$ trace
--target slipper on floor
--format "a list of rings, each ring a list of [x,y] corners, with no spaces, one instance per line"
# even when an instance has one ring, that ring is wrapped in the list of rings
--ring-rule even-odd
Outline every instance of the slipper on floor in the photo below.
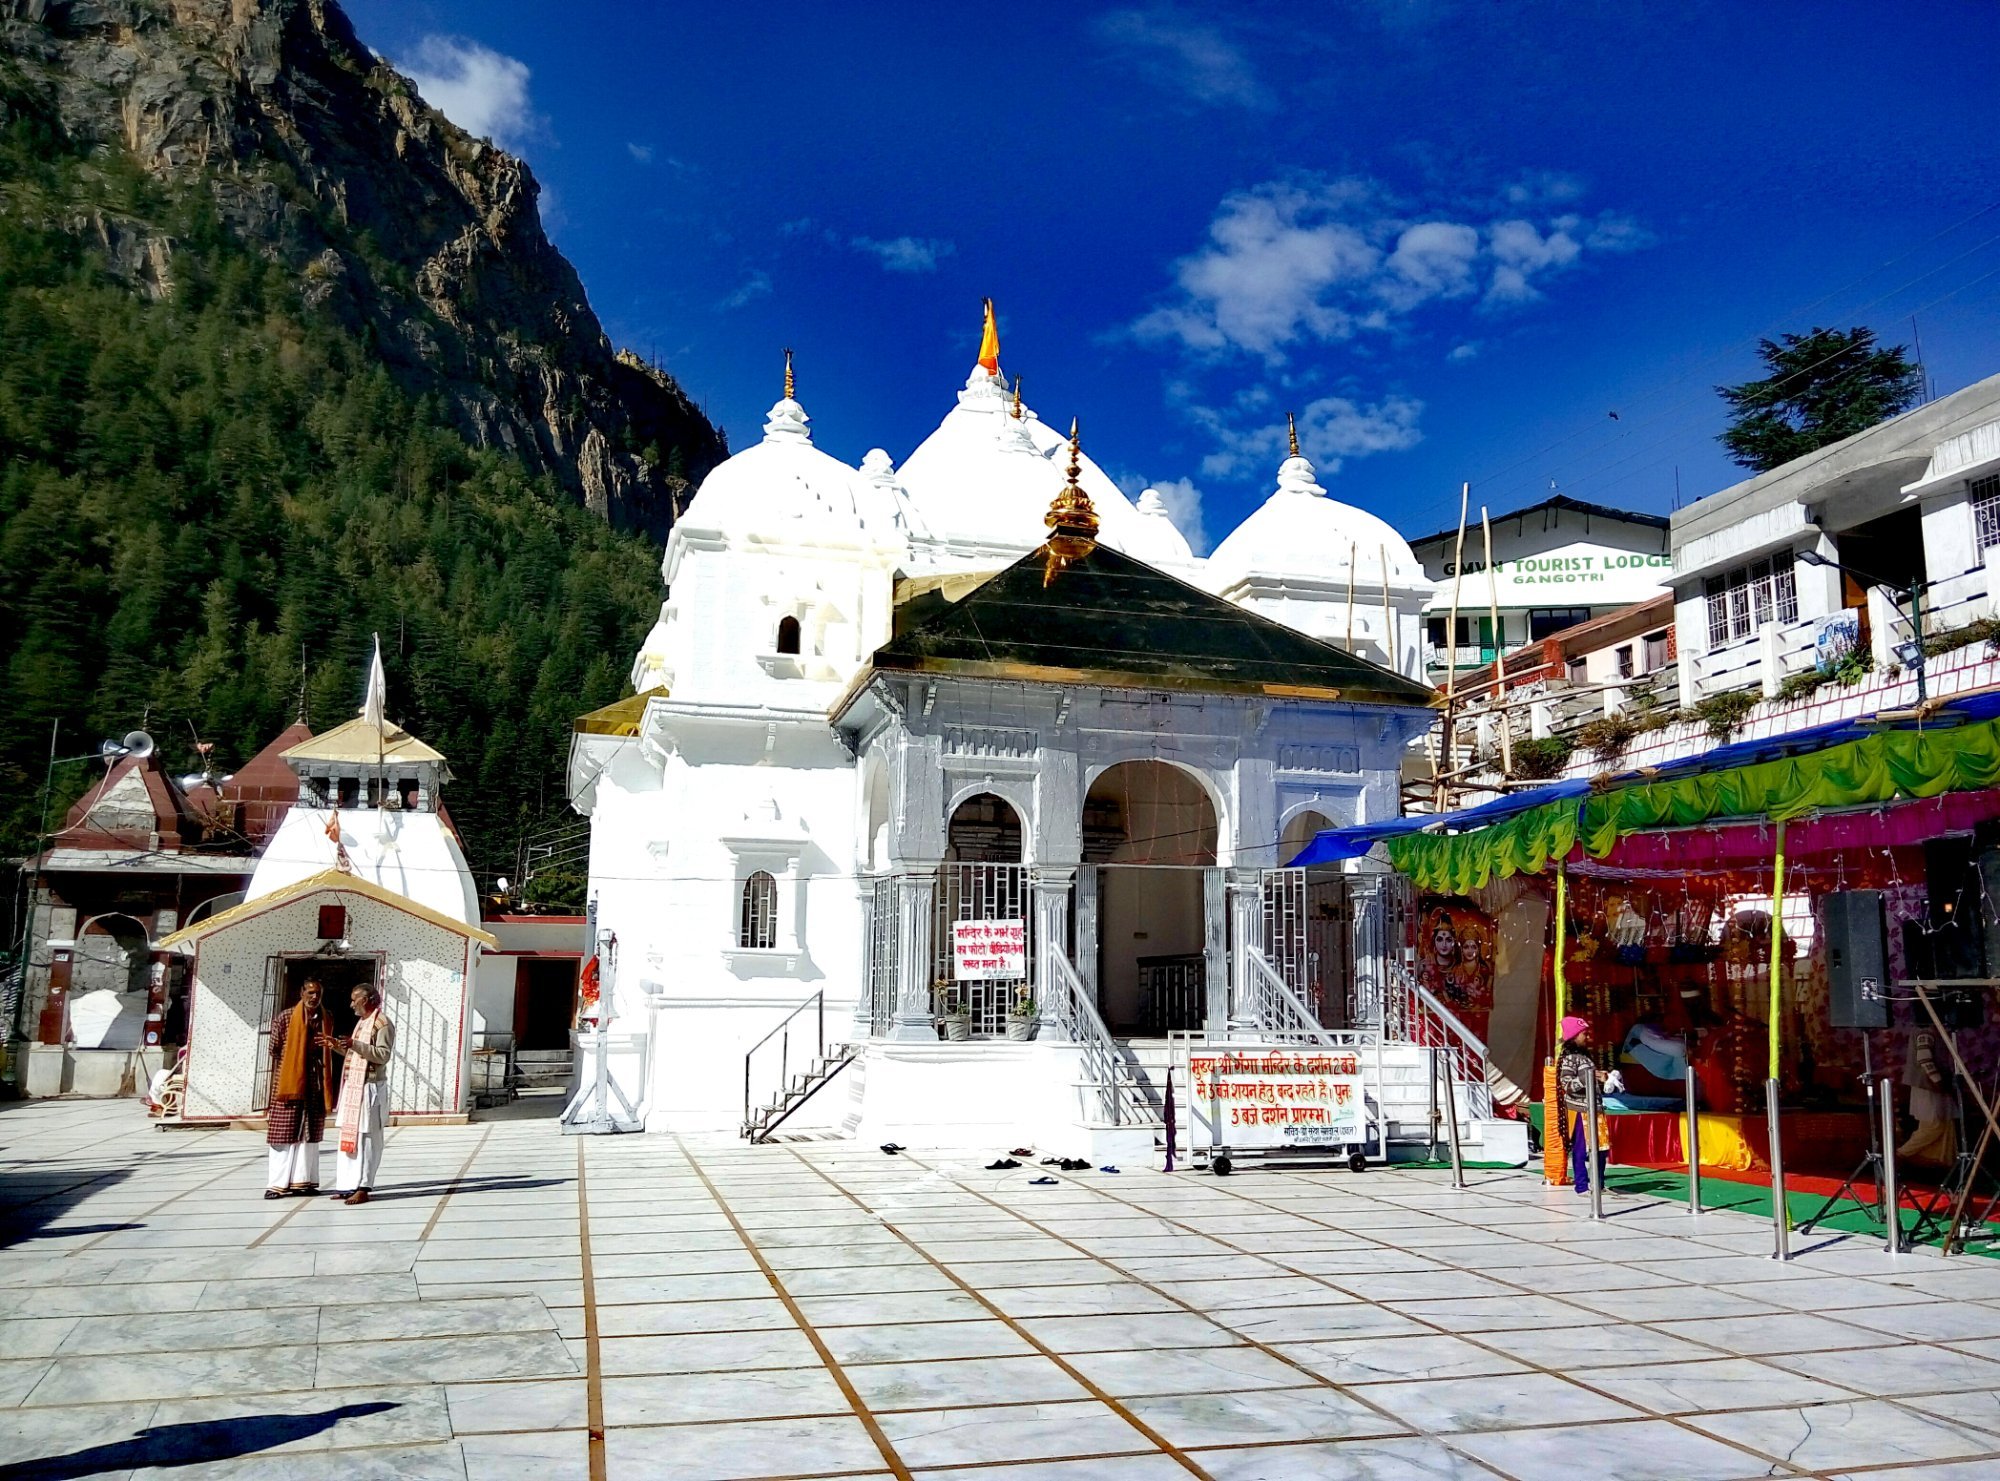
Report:
[[[901,1145],[890,1143],[892,1144],[882,1144],[880,1150],[887,1155],[896,1155],[905,1149]]]
[[[1047,1166],[1060,1166],[1065,1160],[1057,1157],[1052,1156],[1040,1159],[1040,1165]]]
[[[1109,1174],[1118,1174],[1121,1170],[1114,1165],[1103,1165],[1098,1171]]]
[[[1055,1185],[1060,1181],[1052,1177],[1043,1176],[1029,1180],[1029,1185],[1034,1186],[1048,1186]]]
[[[1015,1157],[1028,1157],[1033,1155],[1031,1148],[1018,1147],[1010,1150],[1009,1155]]]
[[[1003,1158],[986,1165],[986,1170],[1005,1170],[1017,1168],[1021,1165],[1018,1161],[1012,1158]]]
[[[1078,1171],[1089,1170],[1090,1165],[1086,1159],[1064,1158],[1058,1165],[1064,1171]]]

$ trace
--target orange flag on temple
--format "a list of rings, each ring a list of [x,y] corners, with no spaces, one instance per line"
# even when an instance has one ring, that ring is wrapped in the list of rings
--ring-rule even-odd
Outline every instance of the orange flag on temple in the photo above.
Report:
[[[999,371],[999,339],[993,301],[987,297],[984,302],[984,326],[977,364],[991,374],[997,375]]]

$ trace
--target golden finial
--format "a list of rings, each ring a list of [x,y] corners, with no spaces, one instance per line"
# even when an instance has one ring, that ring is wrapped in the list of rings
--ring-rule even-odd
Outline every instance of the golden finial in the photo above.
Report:
[[[1099,519],[1088,496],[1080,487],[1081,458],[1078,425],[1073,417],[1069,446],[1069,459],[1066,484],[1053,502],[1044,522],[1052,533],[1046,544],[1045,587],[1072,561],[1088,554],[1096,547]]]
[[[1289,438],[1289,457],[1296,458],[1301,455],[1300,445],[1295,423],[1292,413],[1287,412],[1287,418]]]
[[[1020,420],[1022,416],[1021,384],[1022,378],[1017,375],[1014,381],[1012,397],[1012,415],[1015,420]]]
[[[784,351],[785,362],[784,369],[784,398],[788,400],[795,399],[794,394],[795,388],[793,368],[793,350],[788,346]]]

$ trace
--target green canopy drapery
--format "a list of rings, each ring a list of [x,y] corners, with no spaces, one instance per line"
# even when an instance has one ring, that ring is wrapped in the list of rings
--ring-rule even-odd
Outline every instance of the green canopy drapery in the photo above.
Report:
[[[1459,834],[1412,833],[1383,840],[1393,866],[1428,893],[1462,894],[1518,873],[1537,873],[1567,856],[1579,840],[1591,857],[1607,857],[1621,836],[1650,829],[1691,826],[1719,818],[1765,818],[1782,823],[1819,810],[1883,803],[2000,786],[2000,719],[1930,730],[1888,730],[1816,752],[1650,783],[1638,782],[1584,798],[1555,801],[1493,825]]]
[[[1570,853],[1578,838],[1578,806],[1575,800],[1565,800],[1534,809],[1482,830],[1452,835],[1416,833],[1389,838],[1384,842],[1394,867],[1430,894],[1462,894],[1517,873],[1536,873]]]
[[[2000,786],[2000,720],[1944,729],[1887,731],[1817,752],[1672,780],[1625,787],[1586,799],[1582,808],[1582,836],[1587,852],[1596,857],[1608,855],[1620,836],[1649,829],[1692,825],[1718,818],[1764,817],[1776,821],[1789,821],[1815,811]]]

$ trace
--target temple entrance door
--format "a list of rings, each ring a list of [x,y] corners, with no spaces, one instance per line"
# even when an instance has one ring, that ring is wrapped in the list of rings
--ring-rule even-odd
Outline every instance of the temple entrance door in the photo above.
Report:
[[[940,866],[935,908],[933,981],[971,1014],[971,1034],[982,1037],[1004,1035],[1009,1008],[1023,991],[1033,992],[1034,935],[1033,906],[1027,868],[1023,863],[1023,831],[1019,815],[1007,801],[987,792],[966,799],[955,809],[948,826],[946,861]],[[1021,974],[1000,979],[957,981],[953,925],[958,922],[1020,923],[1026,943]]]
[[[1096,976],[1098,1010],[1114,1034],[1158,1036],[1176,1029],[1200,1029],[1205,1021],[1210,939],[1208,874],[1216,858],[1216,813],[1206,791],[1192,774],[1163,762],[1145,759],[1111,766],[1092,783],[1084,801],[1082,825],[1084,865],[1096,867]],[[1079,950],[1085,946],[1080,924]]]

